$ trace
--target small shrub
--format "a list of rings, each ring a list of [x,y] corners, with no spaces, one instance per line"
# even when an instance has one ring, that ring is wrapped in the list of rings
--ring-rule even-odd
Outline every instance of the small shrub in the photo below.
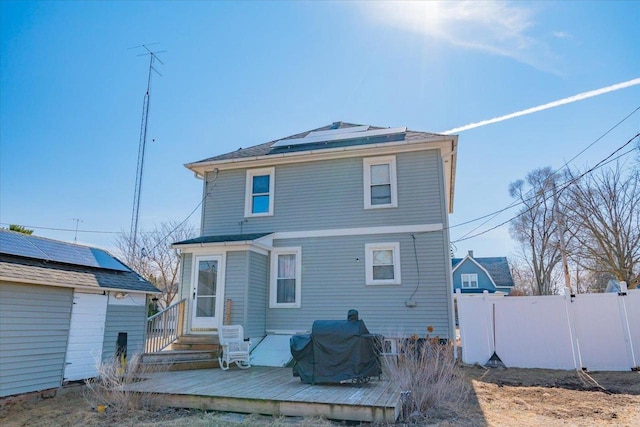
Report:
[[[423,421],[432,413],[444,410],[457,410],[463,406],[469,395],[470,387],[462,372],[457,368],[454,357],[454,347],[447,343],[441,342],[439,338],[427,335],[425,339],[415,336],[405,339],[400,339],[397,344],[397,357],[391,358],[387,357],[383,358],[383,370],[401,393],[401,397],[403,408],[402,415],[405,420]]]
[[[129,386],[138,381],[147,374],[160,371],[157,367],[142,364],[142,358],[140,354],[135,354],[123,365],[118,359],[113,358],[106,362],[97,364],[98,376],[85,381],[86,386],[83,392],[84,399],[95,408],[105,409],[111,414],[121,414],[151,406],[153,399],[154,393],[133,391]]]

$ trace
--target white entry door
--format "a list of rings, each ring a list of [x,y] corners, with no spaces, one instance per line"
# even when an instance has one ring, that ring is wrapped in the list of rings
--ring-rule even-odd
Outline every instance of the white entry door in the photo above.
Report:
[[[66,356],[66,361],[64,373],[64,381],[80,380],[97,376],[97,363],[101,363],[104,338],[104,331],[107,307],[107,296],[103,294],[74,293],[69,335]]]
[[[221,324],[223,307],[222,301],[223,297],[223,261],[222,256],[197,256],[195,259],[193,284],[191,314],[192,312],[191,328],[195,330],[202,329],[215,329]]]

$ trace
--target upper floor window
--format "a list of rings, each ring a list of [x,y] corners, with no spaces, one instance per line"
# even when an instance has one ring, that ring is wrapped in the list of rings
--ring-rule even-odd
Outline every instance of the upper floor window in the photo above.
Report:
[[[270,296],[270,308],[299,308],[301,305],[301,247],[294,247],[292,248],[273,248],[271,255],[271,273]]]
[[[462,288],[478,288],[478,275],[476,274],[461,274]]]
[[[364,205],[365,209],[369,209],[391,207],[397,207],[396,156],[386,156],[382,157],[367,158],[363,159],[364,179]]]
[[[400,270],[400,249],[399,242],[392,242],[390,243],[374,243],[365,245],[365,253],[366,285],[393,285],[401,283]]]
[[[274,203],[274,182],[275,168],[264,168],[262,169],[247,170],[246,180],[245,201],[245,217],[258,216],[269,216],[273,215]]]

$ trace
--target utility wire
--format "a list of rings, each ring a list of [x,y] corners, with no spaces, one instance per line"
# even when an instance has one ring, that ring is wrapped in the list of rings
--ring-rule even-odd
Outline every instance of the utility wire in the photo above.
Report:
[[[576,177],[565,183],[563,187],[551,194],[551,197],[562,192],[565,189],[583,177],[599,168],[619,159],[620,158],[636,150],[635,147],[623,153],[612,159],[610,158],[640,136],[640,132],[628,141],[605,158],[593,167]],[[487,233],[504,225],[532,210],[549,197],[545,197],[540,201],[531,206],[531,208],[524,210],[511,218],[495,226],[481,232],[468,236],[464,236],[452,242],[455,243],[471,239]]]
[[[463,235],[461,239],[471,234],[495,218],[497,215],[514,207],[529,201],[535,197],[535,195],[528,199],[519,201],[517,200],[513,202],[506,207],[497,211],[485,215],[462,223],[456,224],[449,228],[452,228],[464,225],[490,217],[490,218]],[[564,165],[552,173],[551,176],[555,175],[563,169],[594,145],[615,129],[633,115],[640,110],[640,105],[614,125],[568,161],[564,163]],[[523,195],[526,196],[534,190],[532,188]]]
[[[213,181],[209,182],[205,180],[205,187],[206,191],[204,196],[202,199],[184,220],[175,227],[161,239],[158,242],[153,248],[145,253],[152,253],[160,245],[180,227],[202,206],[207,198],[211,195],[217,179],[218,175],[218,171],[216,168],[214,171],[214,176]],[[209,184],[212,186],[209,189]]]

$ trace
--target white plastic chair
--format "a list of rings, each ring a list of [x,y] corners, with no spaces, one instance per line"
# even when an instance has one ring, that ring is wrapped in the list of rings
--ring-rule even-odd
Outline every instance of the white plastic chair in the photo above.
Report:
[[[221,370],[228,370],[231,363],[235,363],[240,369],[248,369],[250,366],[250,343],[245,341],[243,327],[240,325],[226,325],[219,328],[219,341],[222,348],[222,354],[218,359]]]

